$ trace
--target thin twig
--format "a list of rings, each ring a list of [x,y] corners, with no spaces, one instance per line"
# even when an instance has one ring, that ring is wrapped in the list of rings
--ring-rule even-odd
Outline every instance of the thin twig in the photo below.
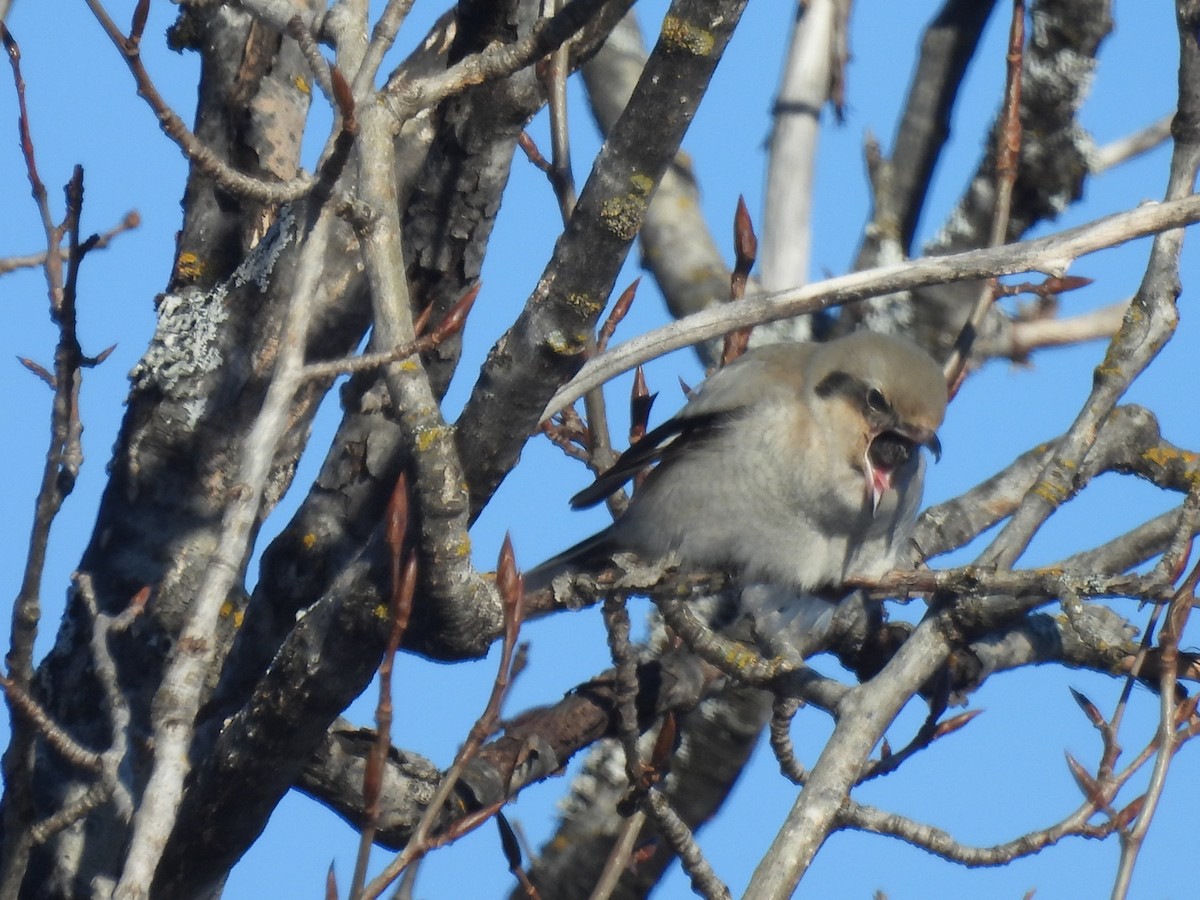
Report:
[[[393,43],[397,33],[413,4],[413,0],[390,0],[377,20],[371,35],[371,39],[353,81],[353,95],[357,102],[365,102],[373,92],[374,80],[384,56]]]
[[[1043,318],[1013,321],[1010,330],[1010,341],[1006,355],[1016,361],[1023,361],[1035,350],[1075,345],[1095,340],[1110,339],[1118,330],[1131,302],[1127,299],[1079,315],[1062,318]]]
[[[1013,0],[1008,47],[1006,56],[1007,70],[1002,116],[997,132],[997,148],[995,168],[995,200],[987,247],[998,247],[1005,243],[1009,223],[1013,190],[1017,177],[1022,132],[1020,118],[1021,82],[1024,39],[1025,9],[1024,0]],[[997,285],[990,281],[980,286],[978,297],[957,338],[950,356],[942,366],[952,395],[961,382],[972,346],[997,295]]]
[[[498,670],[486,705],[425,809],[406,846],[379,875],[365,886],[360,900],[374,900],[409,866],[435,847],[466,833],[491,817],[507,800],[503,799],[460,820],[447,834],[431,837],[433,827],[470,761],[477,755],[483,744],[494,731],[504,702],[513,680],[524,664],[523,653],[517,646],[517,640],[524,617],[524,587],[516,568],[510,539],[506,536],[501,552],[496,577],[497,586],[504,604],[505,627]]]
[[[597,334],[596,347],[596,353],[604,353],[616,329],[628,313],[636,296],[641,280],[640,276],[632,282],[621,294]]]
[[[376,737],[369,752],[364,773],[363,796],[366,821],[361,831],[358,851],[349,894],[350,900],[357,900],[364,886],[369,858],[380,815],[384,764],[391,745],[391,728],[393,712],[391,686],[395,657],[410,620],[417,579],[417,556],[412,550],[404,562],[404,551],[409,523],[409,504],[407,475],[402,473],[393,489],[386,515],[385,540],[389,550],[391,566],[391,630],[378,671],[379,683],[379,697],[376,709]]]
[[[571,217],[576,201],[576,192],[571,164],[570,141],[568,121],[566,83],[569,72],[569,44],[564,42],[550,53],[538,70],[542,74],[548,100],[552,156],[548,175],[554,188],[564,223]],[[561,10],[563,0],[543,0],[543,17],[552,17]]]
[[[378,369],[386,365],[428,352],[465,328],[466,320],[481,289],[482,284],[476,283],[463,294],[434,330],[408,343],[389,350],[365,353],[353,357],[306,364],[301,375],[304,380],[316,380]]]
[[[103,776],[119,815],[127,824],[133,817],[135,805],[132,795],[121,777],[121,767],[126,765],[131,717],[129,705],[120,687],[117,667],[108,646],[109,634],[124,632],[136,617],[142,613],[150,593],[149,588],[140,591],[121,614],[115,617],[102,613],[98,607],[91,576],[81,571],[74,576],[79,596],[92,621],[93,628],[91,645],[94,667],[105,696],[105,708],[109,711],[111,736],[109,747],[101,756]]]
[[[322,54],[311,31],[300,16],[294,16],[289,20],[286,33],[295,40],[309,68],[315,82],[325,97],[332,105],[335,101],[331,73],[332,65]]]
[[[615,666],[616,682],[616,717],[617,731],[624,753],[626,777],[631,791],[637,791],[643,774],[638,743],[639,732],[636,700],[638,689],[635,658],[630,643],[631,624],[623,595],[613,594],[606,598],[602,608],[610,652]]]
[[[646,818],[646,813],[639,808],[624,820],[588,900],[607,900],[611,897],[627,867],[636,842]]]
[[[1038,852],[1070,836],[1097,838],[1107,837],[1122,826],[1118,818],[1094,825],[1087,823],[1096,810],[1090,803],[1086,803],[1064,820],[1049,828],[1028,832],[1013,840],[988,847],[976,847],[963,844],[946,831],[906,817],[861,804],[849,798],[838,815],[841,826],[898,838],[950,861],[973,866],[999,866]]]
[[[1131,829],[1121,833],[1121,854],[1112,894],[1113,900],[1124,900],[1131,885],[1133,870],[1164,789],[1168,769],[1180,742],[1176,712],[1176,692],[1178,645],[1184,625],[1196,600],[1195,591],[1200,578],[1200,563],[1193,569],[1168,607],[1167,619],[1159,634],[1159,641],[1162,658],[1159,687],[1160,717],[1157,733],[1157,752],[1143,804]]]
[[[79,798],[65,805],[54,813],[39,821],[30,828],[30,838],[33,845],[37,846],[46,842],[49,838],[85,818],[88,814],[108,801],[110,784],[98,782],[89,787]]]
[[[689,877],[692,888],[699,895],[710,900],[727,900],[732,897],[728,888],[717,875],[703,855],[695,841],[692,831],[671,806],[666,796],[656,788],[648,792],[644,807],[659,831],[671,846]]]
[[[90,239],[90,250],[105,249],[115,238],[128,231],[138,228],[142,222],[137,211],[129,211],[119,223],[108,230]],[[47,258],[46,251],[22,256],[0,257],[0,275],[20,269],[44,266]],[[60,261],[65,262],[69,257],[69,250],[59,249]]]
[[[1091,154],[1088,161],[1090,171],[1096,175],[1104,173],[1108,170],[1135,158],[1156,148],[1170,139],[1173,115],[1167,115],[1146,128],[1097,148]]]
[[[163,131],[203,173],[232,193],[266,203],[275,204],[289,202],[307,194],[317,183],[316,177],[308,176],[278,182],[268,181],[250,176],[231,167],[193,133],[159,93],[141,59],[138,42],[126,38],[98,0],[86,0],[87,4],[104,30],[123,57],[136,83],[139,95],[143,97],[154,112]]]
[[[653,596],[654,600],[666,623],[703,660],[750,686],[768,686],[795,668],[794,664],[780,657],[766,659],[749,646],[716,633],[699,619],[686,603],[675,598],[666,599]]]
[[[510,75],[549,53],[569,39],[606,6],[614,7],[616,11],[623,11],[632,5],[633,0],[574,0],[553,17],[537,21],[526,36],[506,45],[494,46],[464,58],[440,73],[412,79],[404,72],[395,74],[380,92],[380,100],[396,121],[406,121],[421,110],[438,105],[444,99],[473,85]]]
[[[52,383],[51,435],[36,499],[28,551],[18,594],[14,602],[7,663],[9,680],[27,696],[32,683],[34,646],[41,617],[40,591],[51,527],[67,495],[72,491],[83,460],[79,408],[80,368],[84,360],[76,332],[75,285],[79,266],[91,242],[78,241],[83,198],[83,168],[76,166],[66,190],[66,214],[61,225],[55,225],[44,185],[38,171],[22,76],[20,47],[0,21],[0,37],[11,64],[19,111],[18,134],[32,195],[42,223],[46,246],[43,268],[47,283],[50,317],[59,330]],[[30,849],[33,808],[32,783],[35,731],[28,721],[14,715],[12,735],[2,763],[6,786],[0,890],[1,896],[17,896],[24,878]],[[68,235],[67,276],[63,274],[62,238]]]
[[[0,685],[3,689],[11,710],[32,727],[39,737],[45,740],[49,746],[65,760],[85,771],[96,773],[101,771],[101,755],[84,747],[53,721],[49,713],[26,691],[10,678],[0,675]]]

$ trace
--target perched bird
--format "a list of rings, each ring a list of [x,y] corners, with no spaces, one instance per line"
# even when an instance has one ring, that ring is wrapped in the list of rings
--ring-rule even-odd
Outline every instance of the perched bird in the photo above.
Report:
[[[525,574],[528,588],[544,587],[561,571],[588,571],[620,549],[652,560],[673,552],[684,567],[730,570],[744,587],[760,586],[756,595],[771,598],[829,593],[851,576],[875,577],[890,569],[896,550],[919,509],[925,463],[919,451],[922,445],[941,456],[936,430],[943,420],[948,392],[940,367],[922,349],[902,338],[864,331],[824,343],[778,344],[755,348],[706,379],[676,416],[651,431],[622,454],[614,466],[571,500],[573,509],[599,504],[646,466],[657,462],[623,514],[609,527]]]

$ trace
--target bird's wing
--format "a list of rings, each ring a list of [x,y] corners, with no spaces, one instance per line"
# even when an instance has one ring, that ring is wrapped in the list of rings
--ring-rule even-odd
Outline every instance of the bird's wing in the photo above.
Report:
[[[581,509],[594,506],[616,491],[646,466],[654,463],[669,464],[672,458],[712,438],[743,411],[780,390],[793,390],[795,386],[769,377],[769,370],[776,365],[782,347],[764,347],[747,354],[709,377],[675,416],[649,432],[625,451],[611,468],[598,476],[594,482],[571,499],[570,508]],[[763,379],[745,378],[755,368],[763,369]],[[758,388],[752,392],[747,389],[747,385]]]
[[[616,491],[646,466],[667,461],[682,450],[710,436],[737,411],[733,410],[692,415],[686,408],[676,416],[649,432],[625,451],[611,468],[600,474],[592,484],[571,498],[570,505],[573,510],[594,506]]]

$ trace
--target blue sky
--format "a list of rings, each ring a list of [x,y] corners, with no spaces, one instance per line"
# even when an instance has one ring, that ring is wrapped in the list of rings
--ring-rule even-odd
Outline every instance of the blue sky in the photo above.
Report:
[[[86,353],[119,344],[106,364],[86,374],[82,398],[86,466],[55,527],[44,585],[43,653],[52,643],[67,582],[91,531],[131,369],[153,333],[153,300],[169,273],[186,163],[134,92],[126,68],[82,4],[43,6],[18,0],[8,22],[20,43],[40,169],[58,210],[70,167],[80,161],[87,174],[86,230],[105,230],[135,207],[144,225],[87,261],[80,284],[80,333]],[[1102,676],[1044,668],[995,677],[970,701],[987,713],[856,797],[945,827],[964,840],[990,844],[1051,823],[1076,807],[1080,797],[1063,761],[1064,750],[1093,765],[1100,745],[1066,689],[1077,686],[1110,713],[1121,684]],[[812,278],[847,270],[869,209],[861,145],[867,129],[889,143],[930,4],[862,3],[854,11],[846,125],[826,124],[818,167]],[[798,896],[863,897],[880,888],[893,900],[934,896],[1016,897],[1035,887],[1039,899],[1105,895],[1115,872],[1117,844],[1074,840],[1005,869],[968,872],[888,839],[838,834],[823,850]],[[1101,344],[1038,355],[1028,370],[994,362],[970,380],[953,405],[941,436],[946,453],[928,478],[927,501],[948,499],[990,475],[1026,448],[1066,429],[1087,394]],[[791,4],[751,3],[687,139],[714,232],[724,246],[739,193],[759,219],[768,117]],[[10,439],[0,443],[0,502],[8,512],[0,529],[0,596],[16,596],[47,435],[50,392],[13,360],[17,354],[50,364],[55,339],[39,270],[0,277],[0,370]],[[446,403],[451,416],[463,402],[484,355],[530,293],[554,245],[557,207],[542,175],[518,159],[484,272],[484,288],[467,329],[465,357]],[[1171,6],[1120,0],[1083,121],[1101,144],[1147,125],[1174,108],[1177,49]],[[531,565],[604,524],[603,510],[571,514],[565,500],[588,480],[583,468],[538,438],[478,523],[472,534],[478,566],[491,569],[505,530],[511,531],[521,565]],[[321,896],[325,869],[334,859],[344,889],[353,863],[357,835],[304,796],[290,795],[229,881],[227,898]],[[446,667],[404,657],[396,675],[395,742],[446,766],[487,696],[495,660]],[[699,836],[718,873],[739,892],[794,799],[795,790],[780,777],[763,745],[722,815]],[[591,610],[528,626],[532,662],[510,698],[508,712],[551,701],[609,664],[599,612]],[[1175,503],[1146,485],[1107,475],[1050,521],[1024,561],[1045,563],[1116,535]],[[951,144],[938,170],[921,236],[931,237],[973,170],[1002,85],[1004,22],[995,20],[956,109]],[[1189,302],[1200,272],[1193,233],[1185,244],[1180,333],[1126,398],[1152,408],[1169,440],[1200,448],[1200,429],[1190,393],[1200,341]],[[1139,866],[1132,897],[1156,898],[1193,896],[1186,860],[1197,793],[1195,749],[1188,746],[1179,757]],[[497,896],[511,884],[491,826],[427,861],[416,894],[427,898]],[[41,234],[16,141],[15,102],[6,75],[0,91],[0,177],[8,199],[0,225],[0,256],[35,251]],[[1163,195],[1169,152],[1162,149],[1089,182],[1086,202],[1066,213],[1055,227],[1074,224]],[[1080,312],[1132,294],[1143,270],[1149,242],[1143,241],[1081,261],[1071,271],[1096,280],[1064,301],[1064,312]],[[174,7],[154,5],[143,50],[157,85],[187,120],[192,116],[197,60],[161,47]],[[549,834],[563,779],[528,789],[508,812],[538,844]],[[691,354],[678,353],[647,368],[661,418],[677,408],[676,375],[694,385],[703,375]],[[599,142],[577,84],[570,93],[577,181],[582,183]],[[1127,753],[1134,753],[1155,727],[1156,699],[1138,690],[1123,735]],[[793,728],[800,758],[813,763],[831,724],[820,712],[804,711]],[[661,303],[647,279],[618,340],[665,321]],[[296,483],[304,487],[319,464],[339,410],[327,402]],[[419,3],[399,42],[411,47],[442,4]],[[925,712],[911,704],[888,733],[893,746],[903,745]],[[666,0],[643,0],[638,6],[648,32],[660,22]],[[263,542],[276,532],[300,498],[290,494],[265,529]],[[675,869],[658,896],[689,896],[686,879]],[[349,712],[357,722],[370,723],[374,699],[370,691]],[[629,381],[619,378],[612,389],[614,411],[623,409]],[[622,288],[640,274],[635,253],[617,284]],[[541,147],[548,147],[544,118],[530,128]],[[131,2],[110,8],[117,21],[128,21]],[[969,552],[938,564],[968,561]]]

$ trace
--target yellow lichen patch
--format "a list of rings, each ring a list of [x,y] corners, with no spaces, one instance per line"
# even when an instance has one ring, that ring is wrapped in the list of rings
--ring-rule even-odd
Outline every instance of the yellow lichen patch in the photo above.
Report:
[[[1098,381],[1106,378],[1119,376],[1121,372],[1120,360],[1115,352],[1116,341],[1110,343],[1104,359],[1094,370],[1094,379]]]
[[[622,197],[613,197],[604,201],[601,206],[600,216],[607,228],[621,240],[630,241],[636,236],[644,218],[647,204],[643,196],[626,195]]]
[[[663,22],[660,38],[666,48],[689,53],[698,56],[705,56],[712,53],[716,41],[712,32],[673,16],[667,16]]]
[[[649,177],[643,174],[633,174],[630,179],[631,184],[634,190],[644,195],[649,195],[654,186],[653,180]]]
[[[738,670],[748,669],[752,667],[759,658],[757,655],[749,650],[738,645],[727,649],[724,655],[726,662],[732,667]]]
[[[223,603],[219,613],[221,618],[228,618],[232,617],[232,621],[235,628],[240,628],[244,617],[244,611],[228,600]]]
[[[409,357],[399,362],[398,366],[401,371],[407,373],[415,373],[420,370],[420,366],[416,359]]]
[[[301,541],[305,549],[312,549],[317,541],[316,535],[310,532],[302,537]]]
[[[423,452],[427,450],[450,432],[449,428],[440,426],[423,430],[417,436],[416,446],[419,451]]]
[[[1068,493],[1064,486],[1056,484],[1049,480],[1042,480],[1033,486],[1032,492],[1047,502],[1054,506],[1058,506],[1067,499]]]
[[[373,610],[373,615],[377,618],[383,621],[388,621],[390,613],[387,604],[376,604]]]
[[[1162,446],[1158,446],[1149,449],[1143,454],[1143,458],[1152,463],[1159,466],[1165,466],[1177,462],[1181,463],[1186,466],[1194,466],[1197,462],[1197,453]]]
[[[175,272],[177,279],[187,281],[195,281],[203,275],[205,270],[205,263],[194,253],[187,251],[180,253],[176,263]]]
[[[564,299],[579,315],[590,318],[599,314],[603,309],[605,304],[602,299],[591,293],[574,292],[566,295]]]
[[[244,619],[244,612],[242,609],[238,609],[234,612],[233,619],[234,628],[239,628],[242,626]]]
[[[304,95],[311,95],[311,86],[306,78],[301,75],[296,75],[293,79],[294,84]]]
[[[546,345],[554,354],[562,356],[575,356],[585,351],[587,344],[586,337],[579,335],[569,337],[558,330],[548,335],[546,339]]]
[[[469,557],[471,550],[471,541],[468,535],[464,533],[461,538],[452,549],[453,554],[460,559]]]

